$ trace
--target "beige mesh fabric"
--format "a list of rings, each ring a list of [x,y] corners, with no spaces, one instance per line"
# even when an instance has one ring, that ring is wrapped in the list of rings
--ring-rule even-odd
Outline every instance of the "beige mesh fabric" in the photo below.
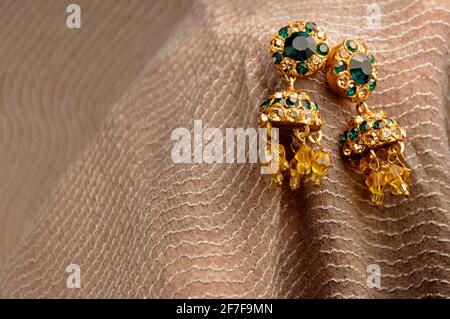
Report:
[[[78,1],[82,10],[82,29],[70,31],[65,25],[67,1],[21,1],[0,2],[0,130],[0,297],[194,297],[450,297],[450,218],[449,83],[450,5],[448,1],[382,0],[374,7],[363,1],[192,1]],[[203,121],[203,128],[255,127],[259,102],[282,85],[271,64],[266,43],[280,26],[299,19],[313,20],[328,31],[333,45],[345,37],[365,38],[381,65],[378,86],[368,102],[373,109],[381,108],[398,119],[408,132],[405,155],[414,172],[411,198],[387,198],[383,208],[371,207],[358,175],[344,164],[339,155],[338,135],[354,111],[352,104],[334,95],[326,84],[323,72],[296,83],[319,103],[325,122],[323,143],[332,153],[333,165],[320,188],[307,185],[295,193],[274,188],[260,172],[257,164],[174,164],[170,158],[171,133],[177,126],[192,129],[195,118]],[[81,267],[81,289],[66,288],[66,265],[77,264]],[[367,288],[368,265],[379,264],[382,273],[380,290]],[[369,9],[379,11],[379,25],[368,19]]]

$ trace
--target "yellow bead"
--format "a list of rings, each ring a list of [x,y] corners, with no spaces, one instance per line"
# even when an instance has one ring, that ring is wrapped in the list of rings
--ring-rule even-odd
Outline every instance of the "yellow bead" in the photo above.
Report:
[[[411,170],[408,168],[404,168],[404,171],[402,176],[405,183],[410,184],[411,182]]]
[[[319,175],[324,175],[331,165],[331,157],[329,153],[321,150],[313,153],[313,160],[311,164],[311,169],[312,167],[313,172]]]
[[[324,175],[331,165],[331,158],[329,153],[322,150],[320,150],[312,153],[312,160],[311,165],[312,173],[310,179],[312,183],[316,185],[320,185],[320,183]]]
[[[373,171],[366,180],[366,183],[371,193],[371,200],[374,205],[379,205],[382,203],[384,195],[383,196],[384,180],[384,174],[378,171]]]
[[[297,152],[295,155],[295,159],[297,160],[297,169],[298,173],[302,175],[306,175],[310,173],[311,169],[311,163],[312,157],[310,149],[307,145],[303,145]]]
[[[385,182],[388,183],[395,179],[399,177],[403,174],[404,170],[403,168],[396,164],[392,164],[387,168],[385,178]]]
[[[403,177],[404,173],[409,180],[410,174],[410,170],[402,167],[396,164],[392,164],[387,170],[385,180],[387,182],[391,185],[391,193],[395,195],[402,195],[409,196],[409,185],[404,181]]]
[[[369,176],[366,181],[366,183],[372,193],[380,193],[383,191],[384,183],[384,177],[382,173],[378,171],[373,171]]]
[[[391,193],[395,195],[401,195],[408,196],[409,194],[409,186],[408,184],[404,182],[403,178],[400,176],[399,176],[393,180],[389,183],[391,185],[392,189],[391,188]]]
[[[371,201],[373,205],[377,206],[382,204],[383,203],[384,195],[383,193],[379,193],[377,194],[371,194]]]
[[[392,187],[391,193],[394,195],[398,195],[409,196],[409,185],[406,183],[402,181],[395,185],[395,186],[392,184],[391,183]]]

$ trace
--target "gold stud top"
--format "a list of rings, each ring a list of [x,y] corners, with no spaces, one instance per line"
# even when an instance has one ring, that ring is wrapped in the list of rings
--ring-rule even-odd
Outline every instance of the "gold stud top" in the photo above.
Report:
[[[375,89],[378,77],[377,64],[373,55],[369,51],[366,43],[359,40],[351,39],[345,39],[342,43],[332,49],[327,59],[326,66],[326,77],[332,89],[337,93],[342,96],[348,97],[352,101],[356,103],[360,103],[365,101],[373,90]]]
[[[327,35],[325,31],[321,29],[313,22],[298,21],[281,28],[278,32],[272,39],[269,46],[274,65],[279,75],[287,81],[301,77],[306,77],[311,75],[318,71],[325,64],[329,49]]]

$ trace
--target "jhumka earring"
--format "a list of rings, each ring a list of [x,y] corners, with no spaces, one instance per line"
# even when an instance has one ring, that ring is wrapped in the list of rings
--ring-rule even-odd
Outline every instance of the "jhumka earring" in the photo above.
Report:
[[[329,52],[327,34],[313,22],[298,21],[290,24],[280,29],[270,42],[270,51],[277,73],[288,83],[288,87],[273,94],[261,104],[258,118],[259,126],[267,129],[267,149],[272,156],[270,161],[266,165],[271,165],[276,162],[276,169],[272,171],[272,178],[280,187],[287,176],[289,185],[292,190],[298,189],[304,178],[318,185],[331,164],[330,154],[322,148],[321,143],[322,135],[321,128],[323,124],[317,103],[313,101],[309,95],[296,89],[293,84],[297,78],[310,76],[324,66]],[[273,127],[279,130],[280,141],[290,141],[290,148],[285,147],[282,143],[272,143]]]
[[[339,94],[348,98],[356,104],[357,115],[350,120],[345,131],[340,138],[343,156],[350,160],[352,164],[358,167],[371,194],[371,201],[375,206],[383,203],[384,191],[389,189],[392,195],[409,195],[409,187],[411,172],[407,165],[403,156],[404,146],[403,142],[406,136],[405,130],[399,125],[397,121],[383,111],[373,111],[369,109],[365,101],[376,86],[378,74],[377,69],[377,64],[373,55],[369,53],[367,45],[363,42],[352,39],[347,39],[332,49],[327,59],[326,68],[326,75],[331,88]]]

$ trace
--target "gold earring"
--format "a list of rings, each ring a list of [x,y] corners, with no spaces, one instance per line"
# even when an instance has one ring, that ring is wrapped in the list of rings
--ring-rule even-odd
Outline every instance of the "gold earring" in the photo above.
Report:
[[[297,78],[312,75],[325,65],[329,49],[326,33],[313,22],[298,21],[290,24],[280,29],[277,35],[273,37],[270,43],[270,51],[277,73],[288,83],[288,87],[273,94],[261,104],[258,118],[259,126],[266,129],[267,150],[271,155],[271,159],[266,165],[272,167],[272,177],[276,184],[281,186],[285,177],[289,177],[289,186],[293,191],[300,187],[301,180],[306,178],[314,184],[318,185],[331,164],[330,153],[322,149],[321,142],[322,136],[321,127],[323,123],[317,104],[305,92],[301,92],[294,87],[294,83]],[[291,138],[290,149],[274,141],[274,128],[279,130],[281,140]]]
[[[391,194],[408,196],[411,172],[407,165],[403,155],[406,133],[396,120],[383,111],[373,111],[369,109],[365,101],[376,86],[378,77],[377,64],[373,55],[369,53],[367,45],[363,42],[352,39],[346,39],[339,45],[333,48],[328,56],[326,66],[326,76],[331,88],[339,94],[348,98],[356,104],[357,115],[350,120],[345,131],[340,138],[343,156],[348,159],[359,168],[364,178],[365,183],[371,194],[371,202],[375,205],[382,204],[385,190],[389,189]]]

